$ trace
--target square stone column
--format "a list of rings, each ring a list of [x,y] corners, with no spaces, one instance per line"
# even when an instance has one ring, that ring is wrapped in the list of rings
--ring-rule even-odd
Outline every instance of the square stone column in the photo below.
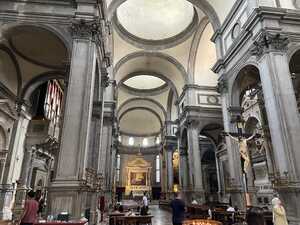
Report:
[[[50,213],[56,215],[61,212],[65,211],[69,212],[72,218],[80,218],[84,212],[87,194],[82,185],[85,178],[85,171],[87,167],[87,155],[89,143],[90,126],[92,114],[96,57],[96,46],[93,40],[94,32],[97,27],[96,23],[89,23],[81,20],[79,23],[74,23],[72,27],[73,35],[73,46],[67,95],[65,105],[63,126],[59,154],[55,179],[50,188]]]
[[[260,76],[264,94],[265,104],[273,147],[273,152],[275,164],[275,176],[273,181],[274,187],[279,193],[281,199],[284,203],[290,224],[300,224],[300,208],[298,207],[300,199],[300,153],[299,149],[300,143],[300,120],[293,86],[290,73],[288,57],[285,50],[288,43],[288,39],[279,34],[272,34],[268,32],[263,32],[255,43],[252,51],[257,57],[259,65]],[[267,44],[265,40],[269,40]]]
[[[193,189],[193,199],[197,200],[199,204],[204,203],[205,200],[204,195],[203,183],[202,170],[201,156],[199,146],[199,132],[200,126],[199,122],[195,120],[192,120],[188,122],[187,134],[188,142],[188,154],[189,170],[189,174],[191,181],[191,185]]]
[[[226,142],[228,159],[229,167],[230,180],[228,181],[229,186],[225,187],[225,191],[230,194],[231,199],[234,205],[235,205],[240,209],[246,209],[246,201],[245,194],[243,186],[243,179],[241,163],[239,150],[237,144],[229,137],[225,137]],[[230,107],[229,101],[230,97],[225,87],[224,89],[220,90],[221,92],[222,110],[224,125],[224,132],[230,132],[234,131],[231,125],[231,117],[228,111],[229,105]],[[220,81],[223,82],[225,81]]]

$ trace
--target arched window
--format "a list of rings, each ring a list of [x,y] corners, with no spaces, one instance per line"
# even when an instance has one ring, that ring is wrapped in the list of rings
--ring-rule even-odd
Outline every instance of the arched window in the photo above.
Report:
[[[130,137],[128,141],[128,144],[131,146],[135,145],[134,144],[134,138],[132,137]]]
[[[160,181],[160,157],[158,154],[156,157],[156,183],[159,183]]]
[[[119,182],[120,180],[120,155],[117,155],[117,160],[116,165],[117,163],[116,168],[116,182]]]
[[[148,146],[148,140],[149,139],[145,138],[143,140],[143,144],[142,142],[143,146]]]

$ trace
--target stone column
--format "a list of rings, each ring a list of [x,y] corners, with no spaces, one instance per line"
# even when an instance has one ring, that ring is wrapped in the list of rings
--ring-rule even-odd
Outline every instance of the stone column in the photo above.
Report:
[[[13,201],[13,197],[15,190],[16,186],[14,185],[19,176],[16,171],[20,171],[19,170],[21,166],[21,160],[19,160],[19,155],[21,155],[24,150],[25,134],[26,136],[27,129],[29,122],[29,116],[22,109],[22,104],[18,105],[19,115],[18,119],[14,123],[10,140],[9,148],[6,160],[3,176],[2,183],[0,186],[0,219],[8,220],[12,219],[12,213],[11,202]]]
[[[33,160],[33,156],[35,152],[35,146],[31,146],[29,145],[24,148],[24,153],[22,165],[20,178],[17,187],[15,199],[14,210],[13,208],[14,216],[15,218],[19,218],[23,210],[25,199],[26,201],[26,194],[28,190],[30,187],[28,184]]]
[[[72,218],[80,218],[85,211],[86,193],[82,188],[82,184],[85,178],[85,174],[89,141],[90,128],[92,113],[94,85],[95,69],[96,47],[93,41],[93,37],[95,30],[99,25],[96,23],[86,22],[81,20],[72,24],[73,46],[67,95],[65,104],[64,119],[61,140],[60,150],[58,160],[56,176],[54,181],[50,189],[50,209],[52,214],[55,215],[63,211],[69,212]]]
[[[167,174],[168,182],[167,184],[168,188],[168,192],[170,198],[173,192],[173,182],[174,178],[173,167],[173,150],[174,149],[170,148],[165,149],[167,150]]]
[[[229,137],[225,137],[226,144],[227,148],[227,152],[229,168],[230,179],[228,182],[230,187],[225,187],[226,192],[229,193],[233,204],[237,206],[240,209],[246,209],[246,202],[244,190],[243,185],[243,180],[240,155],[237,143],[236,143]],[[223,80],[219,80],[218,88],[221,94],[222,111],[224,124],[224,132],[235,132],[231,123],[231,117],[229,112],[227,111],[230,106],[230,97],[227,90],[227,81]]]
[[[188,176],[189,173],[188,168],[188,159],[187,152],[185,148],[180,148],[180,157],[179,170],[180,184],[182,192],[186,195],[189,189]]]
[[[201,158],[199,146],[199,122],[195,120],[193,120],[188,122],[187,134],[188,138],[188,151],[189,169],[189,173],[191,181],[191,185],[193,189],[193,198],[199,202],[197,203],[204,203],[205,198],[204,197],[203,183],[202,172]]]
[[[300,178],[300,153],[299,149],[300,143],[300,120],[296,100],[289,69],[289,63],[287,55],[285,51],[288,43],[287,39],[279,35],[274,35],[264,31],[259,37],[251,52],[256,55],[259,63],[260,76],[264,94],[265,104],[273,147],[274,157],[276,165],[276,174],[274,183],[277,190],[286,207],[290,224],[300,224],[300,209],[298,205],[300,198],[299,190],[300,186],[299,182]],[[268,40],[267,45],[265,40]]]

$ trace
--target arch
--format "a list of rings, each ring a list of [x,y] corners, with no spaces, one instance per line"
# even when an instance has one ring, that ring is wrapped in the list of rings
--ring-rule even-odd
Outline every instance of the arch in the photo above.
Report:
[[[214,30],[215,31],[216,31],[220,28],[221,24],[220,19],[211,4],[206,0],[187,0],[195,6],[202,10],[208,17],[213,26]],[[108,17],[110,20],[112,19],[115,12],[120,5],[126,1],[127,0],[113,0],[110,4],[108,8]]]
[[[8,47],[1,43],[0,44],[0,50],[4,51],[9,57],[13,63],[15,67],[17,78],[17,91],[16,95],[18,95],[20,93],[22,86],[22,76],[20,67],[18,62],[15,56],[12,51]]]
[[[174,92],[172,89],[169,91],[167,103],[167,120],[170,121],[172,120],[172,108],[175,107],[176,111],[176,118],[178,118],[179,111],[179,107],[178,104],[173,105],[174,99],[176,103],[177,100],[178,98],[175,91],[175,95]]]
[[[137,51],[139,52],[134,52],[127,55],[118,61],[114,68],[114,75],[116,75],[121,66],[127,62],[135,58],[141,57],[143,56],[156,57],[166,61],[174,65],[180,72],[184,80],[187,81],[187,77],[188,77],[187,73],[184,68],[178,60],[173,57],[165,53],[159,52],[153,52],[141,51]]]
[[[131,60],[135,60],[139,58],[146,57],[153,58],[157,58],[161,60],[166,63],[167,66],[171,65],[175,67],[179,74],[180,78],[183,82],[182,87],[186,84],[188,83],[188,75],[185,69],[176,59],[169,55],[161,52],[157,52],[137,51],[139,52],[134,52],[127,55],[122,58],[118,61],[114,67],[114,79],[118,80],[117,79],[117,75],[120,70],[125,64],[130,62]],[[180,88],[174,83],[173,79],[172,79],[165,74],[161,73],[164,77],[172,82],[176,88],[176,89],[179,94],[181,90],[179,90]],[[128,73],[122,77],[118,79],[121,80],[125,77],[128,76]],[[131,73],[137,72],[141,70],[139,69],[136,71],[132,71]],[[175,76],[174,74],[170,74],[169,76]],[[160,72],[156,72],[157,75]],[[135,68],[130,68],[133,69]],[[154,68],[157,69],[159,68]]]
[[[126,110],[120,115],[119,116],[119,121],[121,121],[122,117],[128,113],[135,110],[143,110],[151,112],[153,115],[154,113],[154,115],[159,121],[162,128],[163,124],[163,123],[161,118],[158,113],[151,109],[146,107],[133,107],[131,108],[130,108]]]
[[[67,50],[68,56],[68,61],[71,57],[72,49],[72,38],[69,32],[68,32],[64,29],[57,27],[53,26],[50,24],[44,24],[38,23],[40,24],[29,22],[14,22],[16,23],[11,23],[3,25],[3,32],[4,36],[9,36],[10,33],[15,29],[21,27],[21,28],[28,27],[37,27],[35,28],[43,29],[55,35],[65,46]]]
[[[50,71],[41,74],[33,78],[33,79],[26,83],[26,84],[22,90],[20,97],[20,99],[27,101],[29,101],[29,99],[34,90],[40,85],[45,82],[54,79],[66,79],[66,77],[65,72],[61,71]]]
[[[194,83],[194,78],[195,68],[196,58],[200,41],[202,37],[202,35],[205,29],[209,23],[209,21],[208,17],[204,17],[200,22],[197,29],[192,41],[191,48],[189,56],[187,73],[190,74],[190,78],[189,83],[192,84]]]
[[[143,95],[144,96],[152,96],[157,95],[167,90],[168,86],[169,87],[173,90],[174,90],[178,97],[178,94],[176,88],[172,82],[167,78],[163,75],[159,73],[152,71],[138,71],[127,75],[118,82],[117,86],[123,90],[129,93],[130,94],[134,94],[132,95],[138,94],[139,96]],[[164,86],[149,90],[141,90],[128,87],[127,87],[122,83],[129,79],[136,76],[140,76],[138,75],[147,75],[159,78],[166,82],[166,86],[165,84]]]
[[[7,135],[4,128],[0,125],[0,151],[3,151],[1,150],[6,149],[7,145]]]
[[[160,108],[164,115],[165,119],[167,118],[167,113],[164,107],[158,102],[153,99],[148,98],[136,97],[137,98],[132,98],[127,100],[124,102],[119,106],[117,114],[119,115],[120,111],[121,113],[122,108],[123,108],[128,104],[135,101],[140,101],[138,100],[149,102],[154,104]]]
[[[180,44],[187,40],[194,32],[196,29],[197,25],[199,22],[199,17],[197,12],[198,11],[194,9],[194,14],[193,19],[190,25],[178,34],[174,36],[167,38],[159,40],[150,40],[141,38],[132,34],[123,27],[116,14],[115,12],[112,18],[113,23],[116,31],[121,38],[132,45],[142,49],[149,50],[159,50],[168,49]]]
[[[259,119],[253,116],[252,116],[248,118],[245,124],[245,132],[248,133],[252,133],[256,128],[257,124],[261,124],[260,123]]]
[[[248,63],[244,65],[243,65],[240,69],[236,74],[234,78],[234,81],[232,85],[229,90],[231,90],[231,105],[236,106],[240,106],[241,102],[240,98],[243,90],[242,89],[247,87],[247,85],[250,86],[260,81],[260,73],[259,69],[256,64]],[[246,84],[246,82],[243,82],[245,77],[251,78],[253,80],[249,80]]]

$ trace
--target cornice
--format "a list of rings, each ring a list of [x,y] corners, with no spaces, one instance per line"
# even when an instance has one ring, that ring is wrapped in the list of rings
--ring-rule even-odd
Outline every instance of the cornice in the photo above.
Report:
[[[227,51],[224,57],[216,62],[212,69],[216,73],[218,73],[227,66],[230,62],[236,55],[245,45],[249,41],[255,40],[255,38],[264,32],[269,32],[274,34],[279,33],[283,34],[282,30],[277,28],[266,27],[262,28],[254,34],[253,31],[254,26],[261,22],[262,20],[266,19],[279,20],[284,23],[286,21],[292,19],[290,18],[295,18],[300,25],[300,12],[295,10],[280,9],[267,7],[261,7],[256,9],[255,9],[249,17],[244,26],[243,25],[243,30],[239,36],[236,40]],[[288,32],[284,34],[288,36]],[[249,55],[251,55],[250,53],[249,51]]]

